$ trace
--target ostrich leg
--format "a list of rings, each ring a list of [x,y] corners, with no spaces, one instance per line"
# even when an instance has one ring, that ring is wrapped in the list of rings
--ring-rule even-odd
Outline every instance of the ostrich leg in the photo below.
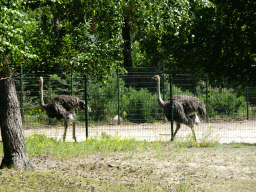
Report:
[[[190,126],[191,129],[193,134],[194,139],[196,140],[196,136],[194,130],[194,121],[192,120],[191,119],[188,115],[186,115],[189,120],[189,125],[188,124],[186,125]],[[177,126],[173,136],[175,138],[176,135],[181,126],[181,124],[179,123],[177,123]]]
[[[69,114],[69,118],[72,122],[73,130],[73,138],[75,141],[76,143],[76,114],[73,110],[73,112]]]
[[[186,115],[189,120],[189,122],[192,132],[193,136],[196,142],[196,136],[194,130],[194,126],[196,118],[198,122],[199,121],[200,123],[200,121],[196,114],[195,113],[192,117],[191,119],[188,115]]]
[[[75,122],[76,124],[75,120],[73,123],[72,121],[73,131],[73,138],[75,141],[76,142],[77,142],[75,134]]]
[[[74,112],[72,115],[73,119],[72,119],[73,133],[73,138],[75,141],[76,142],[77,142],[75,132],[76,116],[76,115]]]
[[[196,142],[196,136],[194,130],[194,126],[191,126],[191,131],[192,129],[193,136]]]
[[[64,119],[64,128],[63,141],[65,141],[67,129],[68,127],[68,120],[66,119]]]
[[[177,123],[177,126],[175,131],[173,135],[174,139],[176,135],[181,126],[181,124],[179,123]]]
[[[196,117],[194,113],[194,115],[193,115],[191,119],[189,115],[186,115],[186,116],[189,121],[190,122],[186,125],[190,126],[190,127],[192,131],[193,136],[196,142],[196,138],[194,130],[194,126],[195,122],[194,119],[196,119],[197,116],[198,119],[199,121],[199,119],[196,114]]]

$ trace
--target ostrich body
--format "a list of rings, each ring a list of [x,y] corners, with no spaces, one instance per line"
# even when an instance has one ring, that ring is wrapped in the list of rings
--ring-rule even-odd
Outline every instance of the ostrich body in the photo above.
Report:
[[[173,136],[175,137],[175,136],[180,128],[182,123],[190,127],[192,131],[193,135],[196,141],[196,138],[194,130],[194,124],[199,124],[200,122],[199,117],[198,119],[197,113],[199,113],[204,119],[206,115],[205,105],[204,104],[199,98],[191,96],[185,95],[173,95],[173,109],[174,107],[173,115],[173,119],[177,124],[177,126]],[[161,97],[160,90],[160,79],[159,75],[152,77],[157,81],[157,85],[158,101],[160,108],[162,108],[167,119],[171,121],[171,100],[163,101]]]
[[[68,95],[59,95],[54,98],[51,100],[46,104],[44,103],[43,94],[43,79],[41,76],[39,79],[41,85],[40,89],[41,93],[40,102],[41,107],[45,110],[49,118],[55,118],[59,120],[64,118],[64,132],[63,139],[64,141],[66,137],[66,133],[68,126],[68,120],[72,120],[73,132],[73,138],[76,143],[75,129],[76,115],[75,110],[79,108],[83,110],[84,108],[85,110],[85,101],[82,100],[77,97]]]
[[[198,98],[193,96],[183,95],[173,95],[173,99],[176,100],[181,103],[184,109],[185,114],[189,116],[195,124],[199,124],[200,122],[199,117],[198,119],[197,113],[199,113],[204,120],[206,116],[206,110],[203,101]],[[177,127],[175,131],[174,136],[175,136],[179,129],[180,129],[181,125],[180,123],[177,123]],[[193,127],[191,127],[195,140],[196,138]]]

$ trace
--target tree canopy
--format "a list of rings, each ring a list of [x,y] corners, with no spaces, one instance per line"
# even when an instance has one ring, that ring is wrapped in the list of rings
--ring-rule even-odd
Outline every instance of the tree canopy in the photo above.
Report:
[[[1,134],[4,146],[4,156],[1,167],[14,165],[22,169],[35,167],[28,157],[25,146],[25,138],[23,132],[18,100],[11,71],[16,67],[26,68],[36,73],[56,73],[56,66],[67,70],[72,69],[84,75],[86,74],[103,81],[116,68],[121,69],[125,68],[130,76],[133,72],[133,68],[137,66],[154,66],[163,65],[168,69],[168,73],[177,73],[180,69],[200,75],[208,74],[210,81],[220,85],[224,79],[238,86],[255,86],[256,80],[256,67],[255,63],[256,55],[255,42],[256,2],[247,0],[154,0],[150,1],[142,0],[110,0],[106,1],[98,0],[1,0],[0,5],[0,88],[1,92],[0,115]]]
[[[256,5],[255,1],[241,0],[232,1],[228,0],[197,0],[186,0],[178,1],[174,0],[132,1],[113,0],[105,1],[76,0],[72,1],[58,0],[25,0],[21,1],[1,1],[1,31],[0,40],[1,66],[6,54],[12,59],[12,64],[32,68],[36,71],[54,72],[50,70],[57,65],[67,69],[72,68],[82,73],[101,78],[111,72],[113,68],[122,67],[124,59],[122,50],[124,41],[122,33],[123,22],[127,21],[130,27],[132,59],[136,61],[131,63],[135,68],[139,62],[144,66],[152,66],[163,65],[175,74],[180,69],[202,74],[207,73],[211,80],[220,83],[225,79],[240,85],[246,86],[255,84],[255,48],[255,11]],[[58,16],[58,36],[53,29],[53,18]]]
[[[211,1],[215,5],[209,8],[205,8],[195,11],[195,17],[191,31],[194,37],[192,42],[180,47],[179,51],[186,54],[177,54],[177,58],[188,67],[191,65],[198,69],[199,69],[208,74],[212,81],[216,81],[220,84],[225,78],[231,83],[244,86],[255,86],[255,75],[256,70],[255,63],[255,42],[256,38],[255,33],[255,26],[256,16],[255,14],[256,2],[252,1],[243,1],[239,0],[235,1],[226,0],[222,1]]]

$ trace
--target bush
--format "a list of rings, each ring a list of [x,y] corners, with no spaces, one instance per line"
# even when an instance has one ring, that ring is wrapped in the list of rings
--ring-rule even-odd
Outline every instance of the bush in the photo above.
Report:
[[[127,119],[134,122],[153,122],[155,118],[156,119],[158,119],[162,117],[161,112],[159,116],[159,108],[156,95],[151,93],[146,89],[141,88],[143,89],[138,90],[138,91],[130,87],[126,89],[126,95],[123,95],[121,102],[123,104],[121,108],[123,112],[124,110],[127,114]]]
[[[127,88],[123,79],[119,79],[120,100],[119,104],[120,116],[124,119],[134,122],[151,122],[164,119],[163,112],[158,105],[156,93],[151,93],[148,89],[144,88],[137,90],[131,87]],[[88,96],[88,104],[92,110],[89,114],[89,120],[96,122],[108,122],[118,114],[118,92],[117,77],[114,72],[109,78],[108,83],[94,81],[92,78],[87,84]],[[238,96],[238,93],[231,89],[223,89],[208,87],[208,99],[206,102],[206,88],[204,82],[200,82],[200,84],[197,88],[197,92],[196,96],[203,100],[206,105],[207,102],[207,112],[210,117],[230,115],[228,116],[240,116],[241,112],[246,112],[246,101],[244,96]],[[55,124],[60,121],[48,118],[45,112],[40,109],[38,97],[26,97],[26,102],[24,102],[24,107],[25,121],[29,123],[29,119],[34,124],[46,123]],[[70,83],[70,75],[62,79],[56,76],[50,76],[51,80],[45,82],[44,99],[46,103],[59,92],[56,87],[57,82],[61,82],[62,85],[67,87]],[[77,74],[73,74],[73,93],[82,99],[84,97],[83,82],[81,82]],[[194,96],[190,91],[181,91],[181,88],[173,86],[173,95],[180,94]],[[161,92],[161,93],[165,92],[165,96],[164,100],[170,99],[170,88],[168,83],[165,83],[165,88]],[[77,113],[77,121],[84,121],[85,116],[85,112],[78,110]]]
[[[206,90],[205,85],[202,81],[201,84],[197,89],[198,96],[206,103],[208,104],[207,108],[207,112],[209,117],[222,116],[227,116],[225,115],[234,116],[240,116],[242,112],[246,111],[246,106],[247,106],[245,97],[243,96],[237,96],[237,94],[233,89],[221,88],[212,88],[210,85],[208,88],[208,99],[206,102]]]
[[[109,77],[109,79],[107,83],[101,82],[94,82],[92,81],[88,83],[89,106],[91,106],[92,110],[90,114],[90,116],[91,120],[96,121],[108,121],[116,115],[118,114],[118,102],[117,104],[118,98],[118,89],[117,80],[116,82],[117,77],[114,73],[113,76]],[[120,90],[124,90],[124,82],[121,78],[120,81],[119,86]]]

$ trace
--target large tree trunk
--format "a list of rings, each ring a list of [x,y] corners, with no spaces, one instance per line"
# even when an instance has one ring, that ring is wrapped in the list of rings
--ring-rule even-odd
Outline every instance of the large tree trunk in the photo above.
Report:
[[[136,87],[134,84],[133,67],[131,53],[131,43],[130,30],[129,19],[124,19],[124,23],[122,27],[122,37],[124,41],[123,49],[124,61],[124,67],[127,71],[128,73],[126,78],[125,79],[125,85],[126,87],[133,86],[131,87]]]
[[[24,132],[22,126],[22,122],[19,104],[16,91],[14,78],[8,76],[12,75],[11,74],[8,68],[10,67],[3,67],[0,71],[0,123],[2,139],[4,152],[4,157],[1,164],[0,168],[9,167],[14,167],[20,169],[37,169],[30,160],[26,151],[26,148]]]

